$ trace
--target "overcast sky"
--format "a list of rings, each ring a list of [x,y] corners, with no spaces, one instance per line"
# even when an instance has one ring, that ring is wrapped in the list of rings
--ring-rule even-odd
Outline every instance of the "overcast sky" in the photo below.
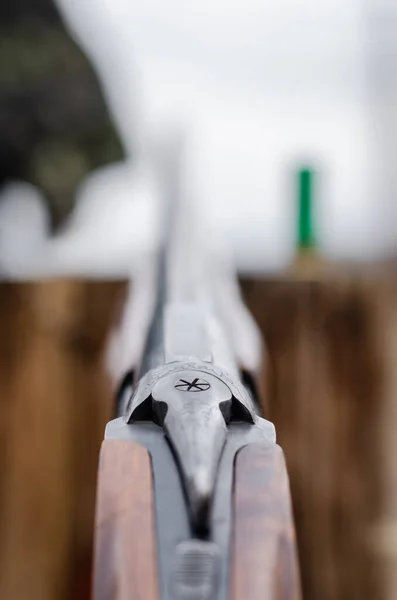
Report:
[[[347,0],[162,0],[58,0],[67,21],[94,62],[103,82],[105,92],[127,148],[139,150],[143,158],[134,166],[119,166],[93,176],[81,191],[79,208],[65,237],[52,243],[52,264],[44,268],[56,270],[123,270],[155,242],[158,195],[147,156],[151,140],[161,137],[173,123],[182,122],[188,134],[188,168],[190,187],[216,234],[229,241],[241,270],[265,270],[283,268],[291,258],[295,241],[295,198],[291,173],[294,165],[313,164],[321,174],[318,187],[318,233],[323,251],[330,257],[365,258],[387,251],[396,233],[392,188],[395,161],[389,157],[395,148],[396,119],[394,109],[384,110],[384,96],[370,92],[380,64],[370,58],[385,49],[395,58],[395,10],[388,0],[369,1]],[[389,36],[372,14],[388,4]],[[387,106],[395,106],[396,91],[394,83],[388,91]],[[385,58],[385,78],[394,73],[395,63]],[[23,256],[13,257],[9,249],[10,261],[27,264]],[[47,254],[47,242],[43,242],[40,263]],[[383,161],[381,149],[389,158]]]

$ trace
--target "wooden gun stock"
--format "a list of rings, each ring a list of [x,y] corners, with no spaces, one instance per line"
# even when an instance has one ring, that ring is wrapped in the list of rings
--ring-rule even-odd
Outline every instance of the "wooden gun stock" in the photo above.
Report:
[[[241,449],[236,456],[235,465],[234,494],[234,533],[232,543],[232,600],[297,600],[301,598],[294,526],[290,499],[289,482],[282,450],[278,445],[264,446],[257,444],[250,444]]]
[[[150,455],[141,444],[125,440],[106,440],[102,446],[100,461],[97,504],[94,573],[93,600],[161,600],[158,578],[153,479]],[[251,444],[241,449],[236,455],[234,486],[234,520],[232,528],[230,587],[229,597],[233,600],[300,600],[300,589],[288,479],[282,451],[277,445],[263,446],[259,444]]]
[[[149,453],[141,444],[124,440],[105,440],[102,444],[99,469],[95,534],[93,597],[96,600],[159,600],[154,515],[152,473]]]

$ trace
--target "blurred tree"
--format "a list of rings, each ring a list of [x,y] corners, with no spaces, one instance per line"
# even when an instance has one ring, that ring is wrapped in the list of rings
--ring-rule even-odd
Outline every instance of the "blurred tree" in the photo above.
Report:
[[[121,143],[113,125],[105,103],[100,84],[88,60],[64,27],[61,17],[53,0],[1,0],[0,9],[0,186],[11,180],[20,179],[36,185],[43,193],[48,203],[53,228],[57,228],[73,207],[76,187],[91,170],[123,158]]]

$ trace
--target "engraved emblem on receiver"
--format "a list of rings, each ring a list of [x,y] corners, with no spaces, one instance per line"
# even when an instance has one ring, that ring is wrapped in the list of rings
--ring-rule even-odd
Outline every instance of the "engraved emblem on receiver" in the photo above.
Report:
[[[179,379],[177,383],[175,384],[175,388],[181,391],[198,392],[204,391],[208,390],[211,386],[207,381],[203,379],[196,378],[190,381],[183,379]]]

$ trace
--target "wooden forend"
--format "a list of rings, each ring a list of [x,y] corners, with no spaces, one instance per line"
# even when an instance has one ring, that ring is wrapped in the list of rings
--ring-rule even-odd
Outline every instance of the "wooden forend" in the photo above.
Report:
[[[268,447],[254,444],[242,448],[236,456],[234,491],[234,530],[232,552],[232,600],[297,600],[301,598],[293,521],[288,478],[282,449],[277,445]]]
[[[159,600],[158,588],[153,496],[152,473],[150,458],[146,449],[137,443],[124,440],[108,440],[103,442],[100,459],[95,538],[94,569],[94,585],[93,596],[94,600]]]

